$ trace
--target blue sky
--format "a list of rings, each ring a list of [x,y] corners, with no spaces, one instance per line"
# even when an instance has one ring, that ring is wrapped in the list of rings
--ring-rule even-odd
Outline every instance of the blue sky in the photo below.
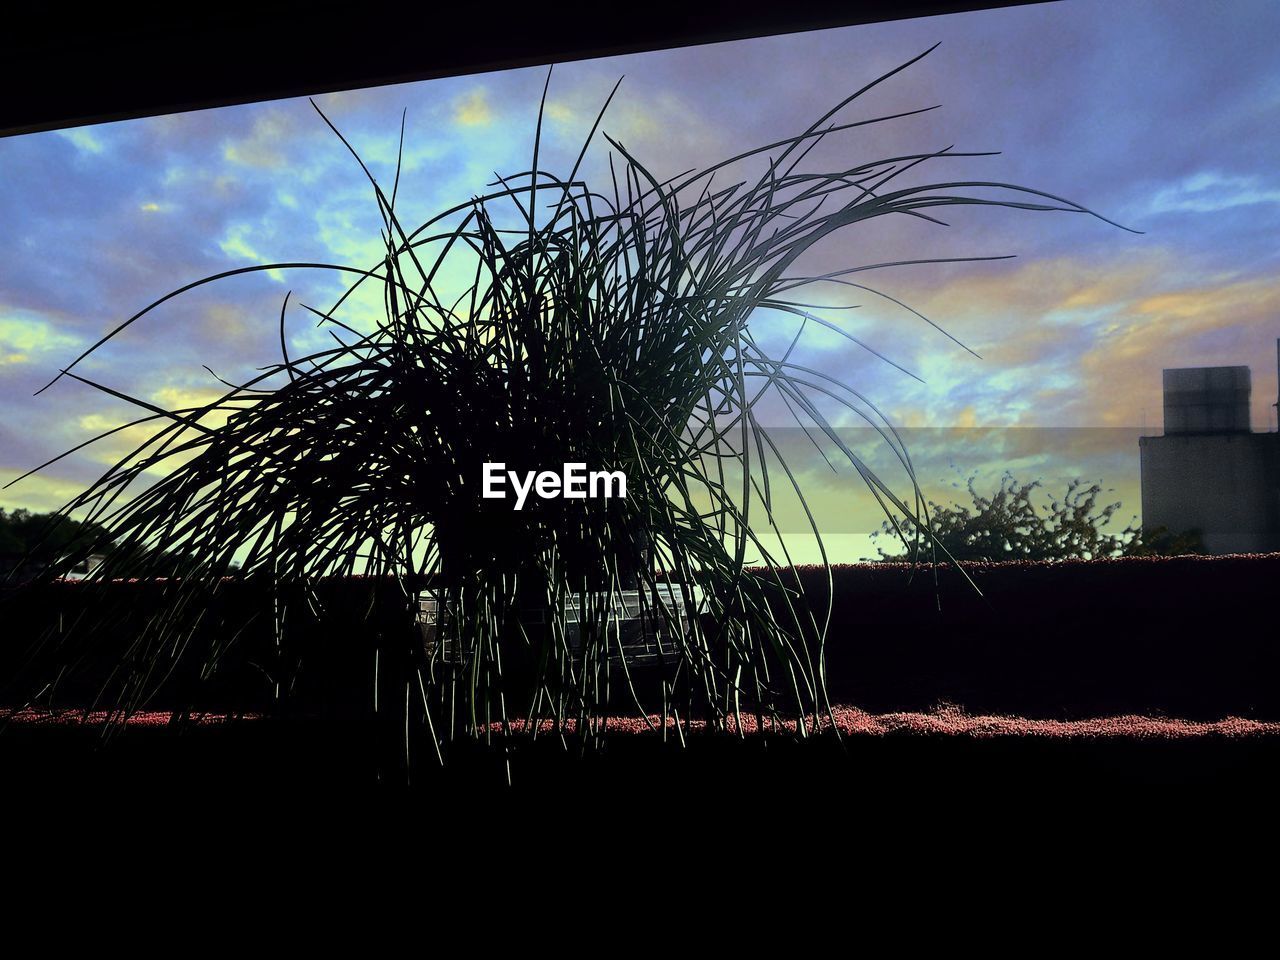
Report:
[[[812,338],[804,359],[854,383],[905,428],[923,479],[941,494],[961,474],[996,476],[1005,468],[1058,486],[1076,474],[1114,486],[1126,517],[1137,511],[1137,433],[1160,427],[1160,369],[1172,366],[1247,364],[1253,368],[1255,429],[1274,429],[1280,305],[1280,53],[1280,6],[1269,2],[1074,0],[558,65],[553,74],[547,112],[544,167],[567,171],[613,83],[626,76],[602,126],[661,177],[797,132],[849,92],[937,42],[939,49],[850,108],[848,120],[941,103],[941,109],[839,138],[810,156],[811,167],[945,147],[1001,151],[1000,156],[949,161],[921,172],[922,179],[974,178],[1023,184],[1073,199],[1144,233],[1139,237],[1083,216],[980,209],[955,212],[947,229],[914,223],[878,223],[816,250],[810,265],[828,269],[894,258],[1017,254],[1014,260],[887,270],[874,281],[976,349],[980,360],[888,302],[828,293],[832,306],[857,301],[848,327],[927,381],[919,384],[832,335]],[[129,409],[71,381],[32,396],[57,370],[115,323],[177,285],[221,270],[268,261],[320,260],[369,266],[378,259],[378,212],[359,168],[304,98],[0,139],[0,483],[128,416]],[[402,109],[408,113],[400,215],[415,222],[482,191],[494,173],[527,169],[544,67],[322,96],[317,101],[384,181],[390,181]],[[317,304],[337,292],[337,281],[311,272],[237,278],[182,298],[147,318],[85,364],[86,375],[156,402],[178,404],[209,396],[219,387],[200,364],[233,381],[275,358],[282,296]],[[121,435],[1,493],[0,506],[56,508],[127,450],[132,435]],[[813,468],[825,496],[823,526],[847,538],[842,559],[878,524],[875,507],[850,478],[825,476]],[[294,349],[314,345],[317,333],[300,313],[288,323]],[[584,171],[589,181],[607,173],[608,144],[598,139]],[[789,331],[779,319],[759,318],[761,337],[782,339]]]

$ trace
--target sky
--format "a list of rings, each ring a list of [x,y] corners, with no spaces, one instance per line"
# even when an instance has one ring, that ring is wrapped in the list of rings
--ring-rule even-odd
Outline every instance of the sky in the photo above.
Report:
[[[624,79],[600,126],[661,178],[800,132],[849,93],[937,43],[936,50],[846,109],[848,121],[940,104],[936,110],[832,138],[806,160],[812,170],[952,146],[1000,155],[939,161],[913,181],[966,179],[1015,183],[1070,198],[1141,235],[1086,216],[980,208],[947,212],[948,227],[886,219],[831,238],[805,264],[816,271],[894,259],[1014,255],[999,261],[906,267],[877,273],[872,285],[924,314],[981,356],[976,356],[886,299],[826,289],[821,295],[848,330],[924,380],[919,382],[834,334],[807,335],[798,358],[855,385],[900,427],[927,495],[945,501],[960,497],[971,473],[989,490],[1005,470],[1059,491],[1072,476],[1103,483],[1124,521],[1139,513],[1137,437],[1161,430],[1161,369],[1182,366],[1247,365],[1253,369],[1253,428],[1275,430],[1280,302],[1280,52],[1280,4],[1189,0],[1066,1],[559,64],[552,71],[542,144],[544,168],[568,171],[614,82]],[[258,263],[313,260],[371,266],[379,260],[378,212],[360,169],[306,99],[290,99],[0,139],[0,484],[130,416],[129,407],[70,380],[34,395],[58,370],[119,321],[175,287],[213,273]],[[546,68],[540,67],[319,96],[315,101],[385,183],[392,180],[402,111],[407,131],[398,212],[414,223],[481,192],[500,173],[527,170]],[[278,321],[283,295],[314,304],[338,293],[338,281],[315,272],[271,272],[218,283],[171,301],[84,363],[84,375],[159,404],[184,406],[222,392],[203,364],[233,381],[278,358]],[[867,536],[884,518],[854,473],[814,463],[802,467],[834,559],[872,555]],[[125,454],[140,437],[127,430],[1,492],[2,508],[56,509]],[[287,324],[291,351],[316,347],[323,334],[299,312]],[[757,315],[752,323],[763,343],[785,345],[794,329],[784,318]],[[590,183],[608,176],[609,145],[597,136],[582,172]],[[857,433],[872,464],[901,488],[888,452]]]

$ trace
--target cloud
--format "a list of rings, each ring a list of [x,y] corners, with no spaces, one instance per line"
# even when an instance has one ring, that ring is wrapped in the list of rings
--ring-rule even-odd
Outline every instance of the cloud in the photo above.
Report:
[[[1157,191],[1148,202],[1147,209],[1150,214],[1181,213],[1211,213],[1236,207],[1280,203],[1280,187],[1266,183],[1259,176],[1222,174],[1214,171],[1201,171]]]
[[[161,431],[174,425],[167,417],[127,427],[95,441],[87,450],[87,459],[98,464],[113,465],[148,444]],[[149,401],[162,408],[172,411],[190,411],[215,402],[225,395],[227,390],[171,384],[153,391],[146,397]],[[106,434],[130,420],[147,416],[150,411],[134,407],[127,415],[115,417],[96,412],[80,416],[75,423],[86,439],[91,436]],[[176,467],[191,460],[196,455],[193,451],[168,455],[164,460],[143,472],[156,476],[166,476]],[[218,429],[225,424],[231,411],[218,409],[201,416],[198,423],[210,429]],[[175,440],[170,442],[171,449],[197,437],[199,431],[183,427]],[[159,444],[148,447],[143,456],[157,452]]]
[[[463,126],[486,126],[493,121],[493,111],[489,103],[486,88],[479,87],[460,97],[455,101],[454,110],[454,121]]]
[[[72,348],[81,344],[81,338],[58,328],[51,321],[29,312],[0,307],[0,366],[30,362],[32,355]]]
[[[55,472],[51,469],[12,487],[0,491],[3,501],[2,505],[6,510],[27,509],[36,512],[49,512],[59,509],[83,491],[84,487],[80,480]],[[0,466],[0,488],[21,476],[27,470],[4,466]]]
[[[230,225],[222,239],[217,242],[220,250],[234,261],[243,261],[253,265],[260,265],[271,262],[271,258],[265,255],[251,242],[255,236],[262,232],[251,223],[237,222]],[[285,283],[285,273],[277,268],[264,271],[268,277],[278,283]]]
[[[860,337],[926,379],[921,385],[849,348],[824,346],[814,362],[826,369],[841,368],[901,426],[1146,427],[1160,429],[1161,369],[1176,366],[1253,364],[1255,424],[1267,428],[1274,387],[1275,316],[1280,315],[1280,281],[1267,272],[1223,272],[1179,247],[1145,245],[1118,259],[1098,259],[1088,250],[1040,260],[1016,260],[958,269],[932,285],[919,275],[890,290],[982,353],[978,361],[909,316],[898,315],[870,301],[858,312]]]
[[[106,149],[106,144],[104,140],[95,129],[88,127],[79,127],[67,130],[58,130],[57,134],[77,147],[80,152],[93,155],[102,154]]]
[[[1156,427],[1162,405],[1161,371],[1164,367],[1246,365],[1253,367],[1253,415],[1255,426],[1266,427],[1275,387],[1275,319],[1280,313],[1280,278],[1261,276],[1218,282],[1201,282],[1156,292],[1137,301],[1098,334],[1093,343],[1080,357],[1079,364],[1088,384],[1106,393],[1110,403],[1097,407],[1100,423],[1113,425],[1134,424],[1141,411],[1146,410],[1148,423]]]
[[[1129,314],[1135,304],[1163,289],[1171,274],[1172,253],[1160,248],[1146,248],[1117,261],[1097,261],[1083,251],[1070,256],[982,265],[964,265],[932,285],[917,275],[894,292],[982,355],[978,360],[913,319],[869,307],[866,314],[880,320],[866,335],[870,343],[902,359],[928,382],[923,385],[900,378],[880,381],[893,396],[894,421],[912,425],[956,426],[968,422],[981,426],[1086,426],[1099,423],[1137,424],[1137,410],[1129,411],[1115,393],[1119,383],[1095,377],[1080,361],[1110,332],[1121,331],[1136,320]],[[1103,419],[1102,411],[1113,411],[1118,419]]]
[[[225,236],[218,243],[219,248],[229,257],[239,260],[245,260],[255,263],[261,263],[265,261],[263,255],[250,245],[248,237],[252,234],[253,229],[250,225],[242,223],[232,224]]]
[[[169,385],[155,391],[149,399],[158,405],[173,410],[192,409],[215,403],[227,393],[229,388],[215,388],[209,387],[195,388],[179,385]]]
[[[281,169],[289,163],[287,148],[298,143],[298,111],[290,108],[270,108],[255,117],[249,134],[243,137],[228,139],[223,148],[223,158],[230,163],[247,167],[263,169]]]
[[[573,108],[563,101],[548,101],[545,106],[544,117],[554,123],[567,125],[578,121],[578,114]]]

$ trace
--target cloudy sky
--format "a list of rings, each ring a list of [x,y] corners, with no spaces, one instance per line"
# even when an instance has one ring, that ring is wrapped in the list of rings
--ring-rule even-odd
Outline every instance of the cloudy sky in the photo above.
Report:
[[[1017,183],[1071,198],[1143,234],[1129,233],[1088,217],[981,208],[948,214],[950,226],[874,223],[815,250],[812,267],[829,269],[891,259],[1017,255],[1011,260],[884,270],[873,284],[923,313],[981,354],[978,359],[888,300],[823,293],[849,330],[925,380],[919,383],[834,335],[812,337],[803,359],[854,384],[903,427],[921,479],[934,497],[975,470],[988,484],[1005,469],[1055,488],[1077,475],[1114,489],[1125,519],[1139,510],[1137,435],[1160,430],[1162,367],[1243,364],[1252,366],[1254,429],[1275,429],[1276,339],[1280,334],[1280,53],[1280,6],[1266,0],[1209,4],[1193,0],[1073,0],[558,65],[553,72],[544,135],[544,168],[568,170],[613,83],[626,77],[601,126],[660,176],[679,173],[798,132],[848,93],[938,42],[939,49],[848,108],[849,121],[939,104],[941,109],[834,138],[805,161],[813,170],[946,147],[1001,151],[999,156],[941,161],[913,182],[966,178]],[[72,381],[32,394],[105,330],[176,286],[218,271],[270,261],[325,261],[370,266],[379,259],[378,214],[360,170],[304,98],[0,139],[0,483],[129,416],[128,408]],[[402,109],[408,113],[399,214],[415,222],[484,190],[495,174],[527,169],[545,67],[320,96],[318,103],[386,182],[392,177]],[[285,294],[316,304],[338,291],[336,278],[273,271],[206,287],[146,317],[84,365],[85,375],[158,403],[182,406],[219,390],[202,363],[232,381],[277,358],[279,308]],[[55,509],[126,451],[131,437],[121,434],[0,493],[0,506]],[[813,467],[824,523],[842,560],[864,555],[878,509],[852,478]],[[304,351],[319,335],[301,314],[289,317],[290,345]],[[608,144],[599,139],[584,170],[588,180],[607,175]],[[760,337],[783,343],[792,329],[779,318],[759,317]]]

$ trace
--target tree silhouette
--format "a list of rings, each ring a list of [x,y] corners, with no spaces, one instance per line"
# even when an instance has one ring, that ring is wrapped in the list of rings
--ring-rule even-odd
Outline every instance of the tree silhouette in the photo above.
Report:
[[[872,538],[887,537],[904,548],[891,553],[877,546],[882,561],[899,562],[931,556],[930,546],[938,547],[955,560],[982,561],[1021,560],[1040,561],[1192,553],[1203,550],[1199,535],[1195,530],[1174,535],[1163,529],[1145,532],[1132,523],[1116,533],[1105,530],[1122,504],[1116,502],[1100,505],[1101,484],[1072,479],[1062,496],[1038,504],[1032,495],[1043,486],[1039,480],[1021,484],[1007,471],[994,494],[986,498],[975,489],[976,474],[966,480],[972,505],[928,503],[927,524],[905,517],[897,529],[886,520]]]

